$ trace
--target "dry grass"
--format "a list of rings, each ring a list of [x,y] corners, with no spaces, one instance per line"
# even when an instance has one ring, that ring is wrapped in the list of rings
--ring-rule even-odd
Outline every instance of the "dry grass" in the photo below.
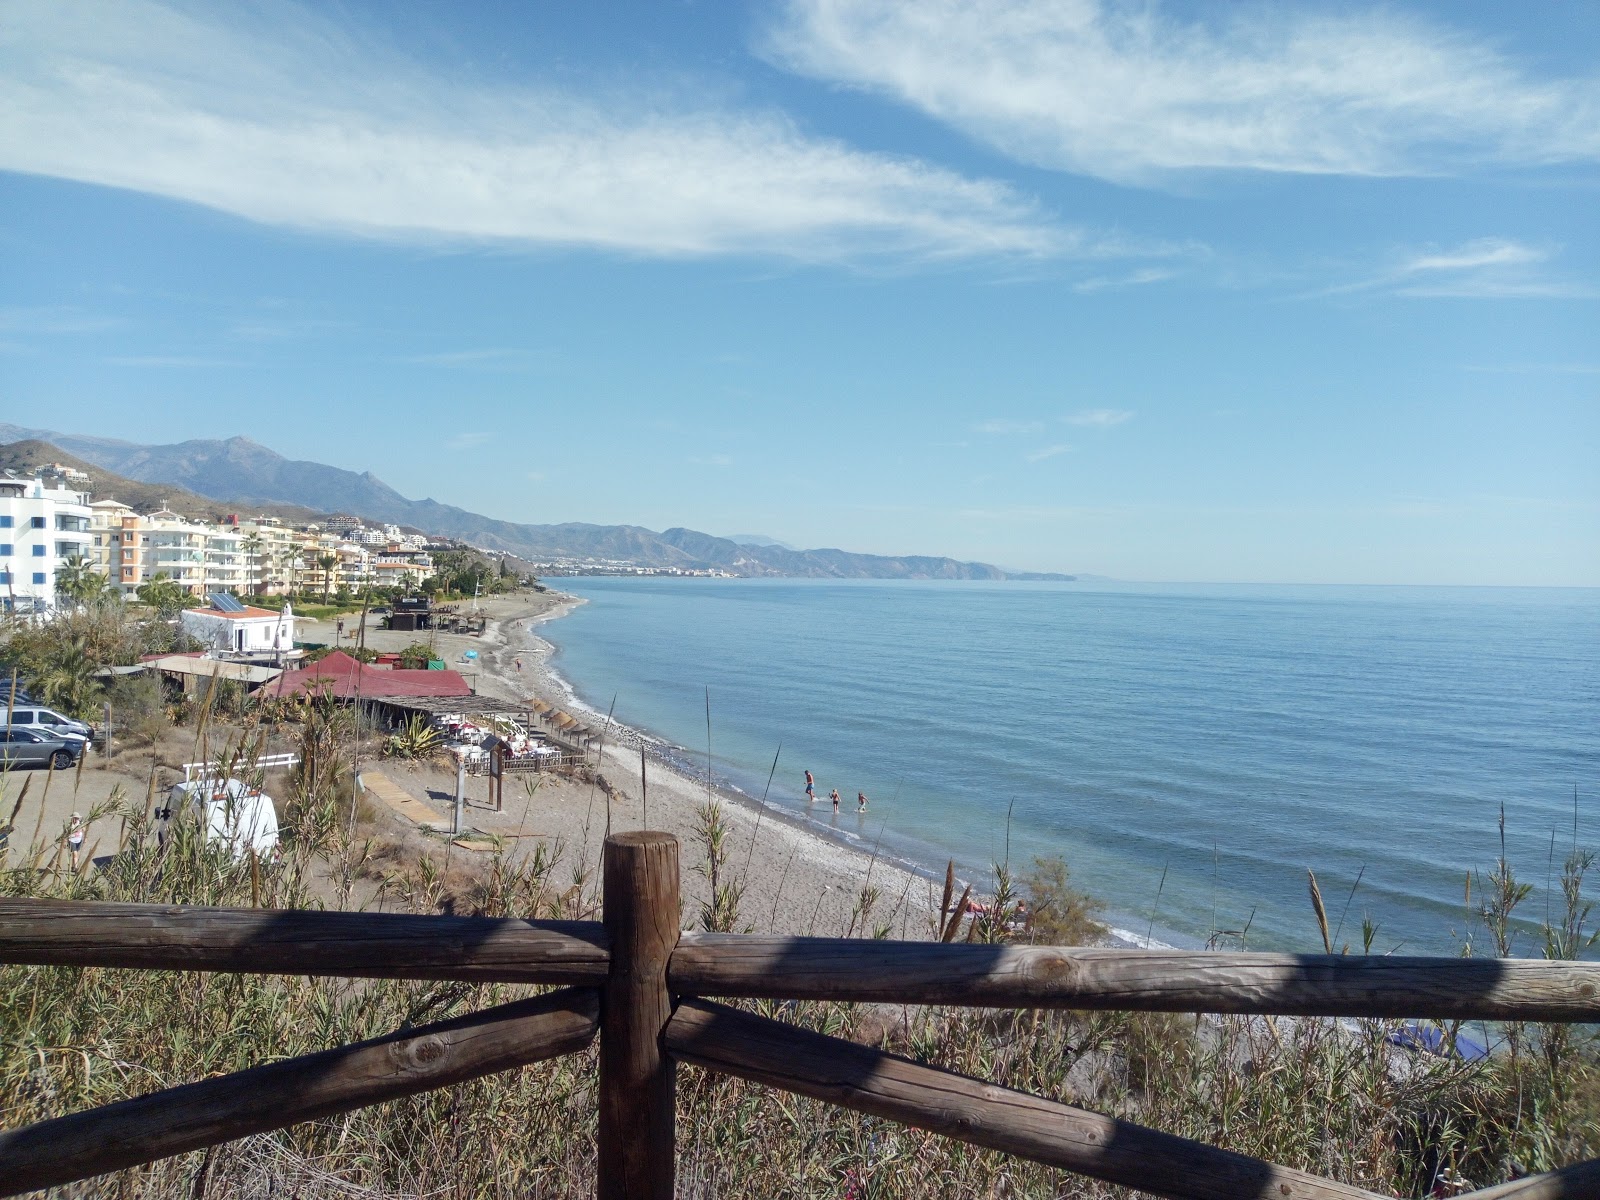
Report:
[[[757,1011],[1009,1085],[1385,1192],[1420,1196],[1587,1157],[1600,1148],[1592,1051],[1576,1030],[1521,1028],[1508,1051],[1477,1065],[1395,1051],[1388,1023],[758,1003]],[[534,990],[497,986],[45,968],[0,967],[0,1105],[10,1126],[487,1006]],[[147,797],[117,797],[125,827],[121,852],[106,870],[63,871],[54,830],[0,859],[0,894],[293,908],[352,904],[360,877],[383,876],[386,908],[548,916],[593,915],[593,879],[571,880],[559,845],[474,859],[442,849],[408,860],[372,837],[351,789],[350,731],[337,711],[308,706],[292,716],[303,761],[286,798],[284,857],[272,866],[232,862],[183,825],[158,848],[149,832]],[[594,1049],[580,1055],[98,1179],[78,1193],[113,1197],[292,1196],[580,1197],[594,1193]],[[680,1194],[689,1197],[1124,1196],[1123,1192],[893,1124],[685,1067],[679,1089]],[[992,941],[1019,935],[1018,900],[1035,910],[1035,932],[1061,938],[1092,935],[1095,909],[1055,863],[1039,863],[1017,889],[1002,874],[990,913],[958,916],[949,896],[940,925],[956,936]],[[718,811],[706,808],[696,866],[713,881],[712,902],[696,918],[705,928],[745,928]],[[863,937],[883,933],[884,898],[864,885],[854,927]],[[234,730],[224,757],[260,733]],[[1496,896],[1517,895],[1503,862]],[[1485,914],[1491,936],[1507,913]],[[1572,890],[1582,907],[1581,871]]]

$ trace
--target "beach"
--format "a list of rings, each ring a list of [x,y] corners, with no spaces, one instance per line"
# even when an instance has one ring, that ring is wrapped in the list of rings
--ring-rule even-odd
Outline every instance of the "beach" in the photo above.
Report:
[[[886,928],[896,937],[926,937],[943,883],[886,858],[829,840],[716,779],[708,781],[683,752],[641,731],[612,722],[582,705],[552,663],[554,647],[539,635],[539,627],[566,614],[582,600],[556,592],[522,592],[479,602],[488,621],[483,635],[436,634],[436,654],[468,677],[476,693],[520,702],[540,698],[607,730],[597,769],[611,787],[550,773],[506,779],[503,812],[489,806],[486,778],[468,778],[466,825],[514,841],[517,855],[531,854],[540,843],[560,857],[553,878],[563,886],[582,875],[586,888],[598,885],[600,852],[606,833],[650,828],[674,834],[680,841],[685,928],[699,927],[701,906],[710,899],[701,813],[709,798],[720,801],[726,831],[723,882],[733,879],[742,887],[736,928],[827,937]],[[448,816],[455,786],[453,768],[378,758],[367,763],[444,818]],[[428,638],[426,633],[378,631],[369,619],[364,645],[385,652]],[[297,634],[302,640],[334,642],[333,624],[306,622]],[[357,617],[346,617],[342,645],[358,639]],[[862,918],[863,890],[876,897]],[[799,790],[795,780],[786,778],[773,785]],[[382,818],[393,824],[402,819],[386,812]]]

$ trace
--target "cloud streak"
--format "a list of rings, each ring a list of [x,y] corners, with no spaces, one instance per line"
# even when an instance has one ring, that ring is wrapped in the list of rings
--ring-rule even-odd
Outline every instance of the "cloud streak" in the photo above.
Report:
[[[1394,265],[1376,275],[1313,293],[1320,296],[1379,291],[1420,298],[1513,299],[1526,298],[1581,299],[1600,295],[1590,284],[1550,276],[1544,271],[1551,257],[1549,251],[1510,239],[1485,237],[1451,249],[1411,250],[1398,255]]]
[[[1002,418],[992,418],[980,422],[973,426],[975,432],[991,435],[1012,435],[1039,432],[1044,428],[1043,422]]]
[[[1035,463],[1047,460],[1069,452],[1073,448],[1068,444],[1054,444],[1037,449],[1025,455],[1026,462]]]
[[[229,12],[227,24],[209,7],[180,11],[150,0],[112,4],[66,0],[21,0],[8,6],[0,48],[0,168],[150,193],[198,204],[266,224],[376,238],[595,248],[652,256],[763,254],[810,260],[869,257],[1043,256],[1106,253],[1091,234],[1068,230],[1004,183],[968,177],[916,159],[861,151],[841,141],[809,135],[779,112],[732,112],[651,94],[591,100],[549,90],[493,85],[427,68],[383,47],[376,32],[345,28],[285,1]]]
[[[1123,423],[1131,419],[1134,414],[1127,410],[1104,408],[1097,408],[1079,411],[1065,416],[1061,420],[1070,425],[1106,428]]]
[[[809,76],[885,94],[1025,162],[1123,182],[1152,183],[1173,172],[1213,169],[1376,176],[1434,174],[1487,165],[1537,165],[1600,159],[1600,78],[1540,79],[1489,43],[1457,30],[1380,8],[1351,13],[1227,6],[1202,11],[1203,19],[1179,17],[1160,4],[1103,0],[790,0],[785,17],[768,32],[763,49],[776,63]]]

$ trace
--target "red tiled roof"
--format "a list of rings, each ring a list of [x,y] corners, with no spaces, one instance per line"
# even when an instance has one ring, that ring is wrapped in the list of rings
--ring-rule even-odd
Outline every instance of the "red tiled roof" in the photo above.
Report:
[[[261,689],[262,694],[281,696],[325,694],[337,699],[431,696],[466,696],[472,694],[470,686],[458,672],[447,670],[393,670],[364,665],[343,652],[336,651],[300,670],[286,671],[276,680]]]

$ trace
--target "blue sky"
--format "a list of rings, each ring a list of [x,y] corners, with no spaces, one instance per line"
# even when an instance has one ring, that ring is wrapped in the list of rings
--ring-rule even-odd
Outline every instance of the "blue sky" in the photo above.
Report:
[[[147,442],[246,434],[285,454],[373,472],[402,491],[512,519],[672,525],[889,553],[945,553],[1021,567],[1149,579],[1600,585],[1600,5],[1220,5],[803,0],[785,4],[178,4],[0,3],[0,394],[10,421]]]

